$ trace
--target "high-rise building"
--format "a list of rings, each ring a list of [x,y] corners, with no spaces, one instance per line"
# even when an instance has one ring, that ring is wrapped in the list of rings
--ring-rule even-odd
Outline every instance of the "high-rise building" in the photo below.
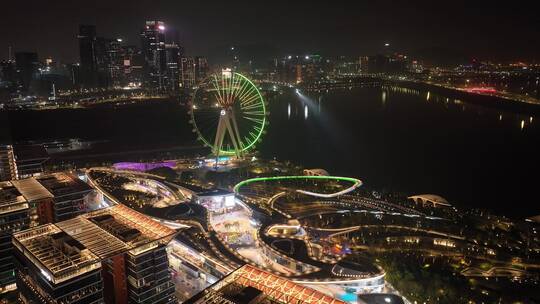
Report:
[[[180,68],[181,48],[177,44],[173,43],[171,44],[166,44],[166,56],[167,68],[168,90],[173,91],[178,91],[180,84]]]
[[[194,87],[196,83],[196,66],[195,61],[193,57],[185,57],[181,58],[181,81],[182,87],[188,89]]]
[[[185,57],[181,58],[181,79],[182,87],[187,88],[191,88],[195,86],[204,80],[208,76],[209,72],[209,66],[206,57],[198,56],[196,57]]]
[[[109,88],[120,85],[122,80],[123,52],[123,48],[121,44],[121,39],[110,39],[96,36],[96,27],[92,25],[80,25],[79,30],[80,70],[80,86],[87,88]]]
[[[123,46],[123,77],[122,75],[124,81],[123,86],[131,86],[133,87],[140,86],[143,81],[144,75],[143,71],[144,67],[144,59],[140,51],[137,47],[133,46]]]
[[[116,206],[88,213],[66,221],[37,227],[14,234],[13,239],[18,263],[16,277],[22,296],[26,303],[62,303],[139,303],[158,304],[175,303],[174,288],[169,272],[165,245],[175,236],[175,231],[123,205]]]
[[[167,84],[167,61],[165,41],[165,30],[166,30],[164,22],[158,21],[147,21],[145,27],[142,31],[141,36],[141,48],[145,61],[146,85],[153,88],[165,89]]]
[[[362,56],[360,57],[359,58],[359,69],[361,73],[369,73],[369,57],[367,56]]]
[[[197,84],[201,82],[208,76],[209,70],[209,66],[206,57],[198,56],[194,59],[195,65],[195,81]]]
[[[18,179],[16,163],[13,148],[11,145],[0,145],[0,181],[5,181],[14,180]]]
[[[9,60],[5,61],[1,61],[0,64],[0,86],[11,89],[15,87],[17,84],[17,76],[15,62],[12,60]]]
[[[97,69],[96,46],[97,40],[96,31],[96,27],[92,25],[79,25],[79,33],[78,37],[79,41],[80,63],[79,71],[80,77],[80,84],[84,87],[92,87],[96,86],[97,82]]]
[[[32,80],[36,79],[38,74],[40,64],[38,58],[38,54],[34,52],[17,52],[15,55],[17,73],[19,82],[19,88],[23,91],[29,91]]]
[[[124,66],[125,50],[122,45],[122,39],[112,39],[105,41],[105,54],[104,63],[107,68],[107,87],[118,87],[122,85],[124,81]]]

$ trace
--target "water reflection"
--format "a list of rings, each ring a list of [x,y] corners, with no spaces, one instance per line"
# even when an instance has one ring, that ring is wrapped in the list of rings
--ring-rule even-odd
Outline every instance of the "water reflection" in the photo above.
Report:
[[[287,113],[288,117],[288,119],[290,119],[291,113],[291,105],[292,104],[288,103]]]
[[[307,120],[308,116],[308,107],[306,104],[304,107],[304,119]]]

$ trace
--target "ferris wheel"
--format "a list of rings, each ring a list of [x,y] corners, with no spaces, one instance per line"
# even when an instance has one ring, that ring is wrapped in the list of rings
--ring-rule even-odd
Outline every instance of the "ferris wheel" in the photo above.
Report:
[[[257,142],[261,140],[267,120],[266,105],[264,99],[256,85],[243,75],[225,69],[222,73],[217,73],[210,76],[203,81],[193,95],[190,112],[193,131],[197,133],[199,140],[212,149],[212,153],[217,157],[221,155],[234,155],[239,158],[243,157],[250,149],[254,149]]]

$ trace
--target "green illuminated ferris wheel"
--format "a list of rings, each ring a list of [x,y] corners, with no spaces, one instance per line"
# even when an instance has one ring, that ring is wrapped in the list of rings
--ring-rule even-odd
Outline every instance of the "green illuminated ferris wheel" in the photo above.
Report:
[[[267,115],[265,101],[259,90],[249,79],[242,75],[225,69],[222,73],[213,74],[200,84],[192,97],[191,108],[191,122],[194,126],[193,131],[197,133],[199,140],[212,149],[213,154],[217,157],[221,155],[234,155],[239,158],[243,157],[250,149],[254,149],[257,142],[261,140],[267,120]]]

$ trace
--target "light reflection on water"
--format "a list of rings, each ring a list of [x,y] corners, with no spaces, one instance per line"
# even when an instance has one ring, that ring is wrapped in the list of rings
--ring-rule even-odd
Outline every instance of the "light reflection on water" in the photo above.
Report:
[[[516,113],[470,104],[465,96],[458,99],[433,92],[393,87],[335,90],[325,93],[306,93],[302,96],[284,94],[271,103],[270,125],[260,147],[262,157],[289,160],[307,167],[327,169],[331,174],[356,176],[365,180],[366,186],[382,189],[397,189],[411,194],[424,193],[435,193],[462,204],[492,205],[502,205],[519,192],[520,201],[534,201],[533,186],[511,176],[524,176],[529,172],[540,169],[537,157],[540,152],[535,143],[540,139],[540,132],[533,115]],[[533,212],[540,207],[534,206],[521,212]],[[511,212],[519,212],[518,208],[512,208]]]

